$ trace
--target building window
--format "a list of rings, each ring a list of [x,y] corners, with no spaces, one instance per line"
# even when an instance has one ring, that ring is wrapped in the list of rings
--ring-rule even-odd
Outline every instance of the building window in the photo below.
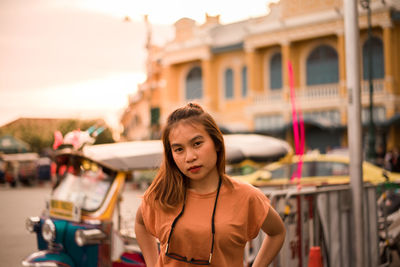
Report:
[[[160,118],[160,108],[158,107],[154,107],[156,108],[151,108],[151,125],[159,125],[160,121],[159,122]]]
[[[270,88],[271,90],[280,89],[282,88],[282,58],[281,53],[276,53],[271,57],[269,69],[270,69],[270,80],[269,78],[270,84]]]
[[[225,99],[232,99],[234,94],[233,87],[233,70],[230,68],[228,68],[225,72]]]
[[[338,72],[338,56],[336,51],[332,47],[325,45],[321,45],[314,49],[310,54],[307,59],[306,65],[307,77],[307,85],[313,85],[334,83],[338,83],[339,79]]]
[[[246,97],[248,93],[247,74],[247,68],[245,65],[242,69],[242,97]]]
[[[186,86],[185,90],[186,94],[185,96],[186,100],[200,99],[203,97],[202,72],[202,71],[200,67],[193,67],[189,72],[186,78]]]
[[[369,77],[369,64],[370,54],[372,58],[372,79],[383,79],[384,77],[384,67],[383,46],[382,42],[379,38],[375,37],[371,37],[373,38],[369,39],[364,43],[363,48],[363,79],[368,81]],[[369,45],[371,45],[371,53],[369,53]]]

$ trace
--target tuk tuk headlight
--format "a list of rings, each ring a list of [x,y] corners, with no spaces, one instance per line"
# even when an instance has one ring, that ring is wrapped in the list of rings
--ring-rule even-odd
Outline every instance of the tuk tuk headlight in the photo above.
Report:
[[[51,219],[46,219],[42,227],[42,236],[44,240],[48,242],[52,242],[55,241],[56,237],[56,229],[55,225]]]
[[[38,232],[40,228],[40,218],[36,216],[34,217],[28,217],[25,222],[25,226],[27,230],[31,233],[36,232]]]
[[[75,240],[78,245],[78,246],[91,245],[98,244],[103,240],[106,238],[106,234],[101,231],[102,230],[96,229],[78,229],[75,233]]]

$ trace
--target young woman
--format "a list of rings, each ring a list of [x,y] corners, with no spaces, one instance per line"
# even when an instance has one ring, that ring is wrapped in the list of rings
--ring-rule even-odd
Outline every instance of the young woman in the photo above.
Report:
[[[159,171],[153,182],[145,193],[142,203],[137,212],[135,227],[136,237],[145,259],[147,266],[177,266],[208,265],[220,267],[243,267],[243,258],[246,242],[256,237],[261,229],[267,234],[252,266],[268,266],[282,247],[285,236],[285,229],[281,218],[270,205],[267,197],[251,185],[240,182],[225,175],[225,150],[223,136],[212,117],[198,105],[192,103],[174,111],[169,117],[162,137],[164,148],[164,159]],[[160,243],[160,253],[158,249],[157,238]]]

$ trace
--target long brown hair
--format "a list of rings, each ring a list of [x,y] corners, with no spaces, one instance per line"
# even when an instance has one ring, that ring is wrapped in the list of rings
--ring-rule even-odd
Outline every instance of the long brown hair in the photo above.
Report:
[[[185,106],[177,109],[170,114],[167,120],[167,123],[163,131],[162,138],[164,150],[164,156],[163,161],[157,174],[151,185],[144,194],[144,200],[154,207],[159,206],[164,210],[168,210],[174,208],[184,201],[185,193],[188,183],[188,178],[181,173],[173,158],[169,139],[169,135],[171,131],[178,123],[183,122],[193,124],[201,124],[212,139],[217,153],[217,161],[216,163],[219,176],[224,180],[229,181],[226,177],[225,170],[225,147],[222,133],[211,115],[203,110],[201,105],[190,103]]]

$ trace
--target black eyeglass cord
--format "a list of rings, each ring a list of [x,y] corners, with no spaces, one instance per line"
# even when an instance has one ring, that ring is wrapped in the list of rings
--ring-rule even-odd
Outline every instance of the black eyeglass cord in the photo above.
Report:
[[[213,253],[214,244],[215,226],[215,213],[218,199],[221,185],[222,181],[221,177],[219,180],[219,182],[216,197],[213,210],[212,217],[212,236],[213,234],[212,243],[210,256],[210,260],[209,261],[211,262],[212,253]]]
[[[214,205],[213,210],[211,221],[212,225],[212,239],[211,250],[209,259],[209,263],[211,263],[211,261],[213,253],[214,246],[215,226],[215,213],[218,199],[221,185],[222,183],[222,179],[220,178],[219,180],[216,197]],[[185,208],[186,197],[186,193],[185,191],[184,201],[182,206],[182,210],[180,212],[174,220],[171,226],[171,228],[166,247],[165,253],[167,254],[168,252],[169,245],[173,230],[174,230],[175,225],[180,217],[182,216]]]

